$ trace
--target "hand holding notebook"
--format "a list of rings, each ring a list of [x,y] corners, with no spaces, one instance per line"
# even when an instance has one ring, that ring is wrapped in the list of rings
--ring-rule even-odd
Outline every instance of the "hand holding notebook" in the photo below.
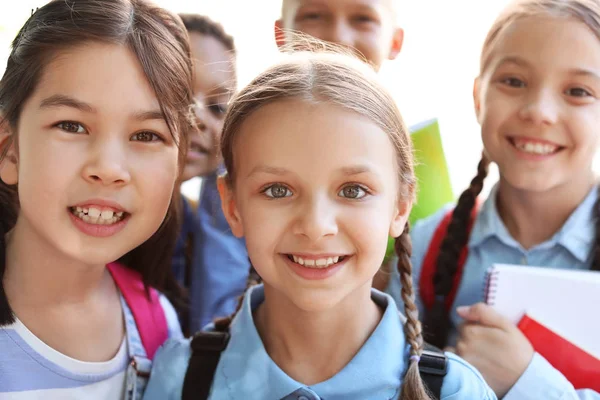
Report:
[[[538,353],[545,357],[552,365],[563,373],[576,388],[590,388],[600,392],[600,318],[597,317],[600,304],[600,272],[565,270],[514,265],[496,265],[490,270],[486,290],[486,302],[517,325],[530,341]]]

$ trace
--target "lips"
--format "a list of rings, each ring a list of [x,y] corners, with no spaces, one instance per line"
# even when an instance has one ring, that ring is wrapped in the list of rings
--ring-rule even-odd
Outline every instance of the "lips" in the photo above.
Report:
[[[89,224],[96,225],[113,225],[123,220],[129,216],[129,214],[122,206],[115,202],[107,200],[95,199],[97,200],[89,200],[67,208],[70,213],[77,218]]]

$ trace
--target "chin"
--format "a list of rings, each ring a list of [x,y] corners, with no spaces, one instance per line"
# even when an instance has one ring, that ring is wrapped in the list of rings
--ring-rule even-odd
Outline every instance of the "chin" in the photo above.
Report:
[[[537,193],[544,193],[568,182],[556,176],[551,178],[552,174],[547,173],[543,174],[515,174],[512,176],[504,176],[504,181],[514,189]]]

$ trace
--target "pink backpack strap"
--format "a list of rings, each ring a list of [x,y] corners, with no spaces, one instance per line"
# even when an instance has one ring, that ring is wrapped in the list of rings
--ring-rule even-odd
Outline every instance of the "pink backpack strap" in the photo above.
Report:
[[[152,360],[156,351],[165,341],[168,337],[168,327],[164,311],[159,301],[158,292],[150,287],[147,293],[140,274],[138,272],[126,267],[121,264],[115,262],[107,265],[107,267],[123,296],[133,315],[143,345],[148,359]]]

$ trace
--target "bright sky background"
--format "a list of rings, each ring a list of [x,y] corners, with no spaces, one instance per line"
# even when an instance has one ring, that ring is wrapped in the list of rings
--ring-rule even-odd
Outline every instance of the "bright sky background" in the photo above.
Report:
[[[409,125],[434,117],[440,120],[443,141],[455,195],[464,189],[475,174],[482,147],[479,132],[479,127],[475,119],[472,102],[472,83],[478,71],[478,61],[482,43],[489,27],[507,0],[401,0],[400,22],[405,31],[405,41],[403,50],[397,60],[386,64],[381,71],[384,80],[389,86],[397,100],[402,114]],[[159,4],[176,12],[192,12],[204,14],[222,23],[227,31],[235,37],[238,54],[238,78],[241,85],[246,83],[263,68],[275,60],[277,52],[273,37],[273,23],[279,17],[281,0],[220,0],[216,1],[198,0],[154,0]],[[0,1],[0,73],[4,69],[10,43],[33,9],[47,3],[43,0]],[[488,191],[496,176],[495,170],[486,186]]]

